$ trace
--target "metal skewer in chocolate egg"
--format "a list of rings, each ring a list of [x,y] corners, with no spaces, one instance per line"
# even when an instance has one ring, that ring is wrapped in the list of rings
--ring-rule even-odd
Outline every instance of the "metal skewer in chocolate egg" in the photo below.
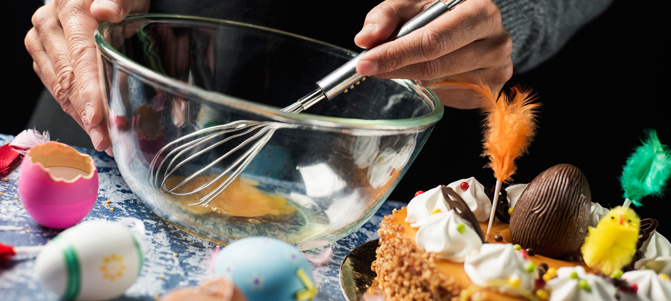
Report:
[[[555,258],[562,258],[575,255],[578,253],[588,229],[591,200],[591,194],[587,180],[581,170],[571,164],[558,164],[546,170],[537,176],[528,186],[517,202],[510,220],[510,231],[512,242],[526,248],[533,248],[537,254]]]

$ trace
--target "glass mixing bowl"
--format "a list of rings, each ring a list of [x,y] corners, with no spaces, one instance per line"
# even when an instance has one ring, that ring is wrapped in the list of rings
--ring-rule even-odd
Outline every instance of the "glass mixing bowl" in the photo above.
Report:
[[[407,170],[443,114],[442,103],[431,91],[409,80],[384,80],[369,78],[330,101],[324,100],[300,115],[279,111],[316,88],[315,82],[355,56],[353,52],[314,40],[284,32],[242,23],[182,16],[149,14],[132,16],[120,23],[102,23],[95,32],[95,40],[98,47],[101,84],[104,88],[105,109],[115,157],[121,174],[134,193],[157,215],[185,231],[222,243],[250,236],[274,237],[306,249],[332,242],[354,231],[369,219],[385,200]],[[166,159],[168,152],[159,152],[165,146],[179,138],[202,129],[212,129],[236,121],[259,121],[263,128],[274,127],[273,135],[261,135],[269,139],[237,180],[207,206],[193,205],[204,193],[182,196],[167,193],[161,186],[162,172],[158,182],[150,181],[153,159]],[[251,136],[247,134],[206,150],[213,142],[203,143],[175,161],[203,151],[167,177],[168,188],[207,165],[232,149],[232,154],[175,191],[189,191],[220,173],[255,143],[250,143],[238,150],[233,149]],[[223,134],[215,141],[222,141],[233,134]]]

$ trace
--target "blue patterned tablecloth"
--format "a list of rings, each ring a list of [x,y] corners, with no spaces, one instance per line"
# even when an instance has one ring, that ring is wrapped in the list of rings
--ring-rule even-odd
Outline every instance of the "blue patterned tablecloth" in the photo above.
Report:
[[[119,300],[153,300],[174,288],[196,285],[208,276],[208,263],[218,244],[193,236],[165,223],[148,209],[131,191],[121,176],[113,159],[105,154],[85,149],[77,149],[83,153],[89,154],[94,160],[98,170],[100,186],[97,204],[84,220],[94,220],[99,219],[115,221],[125,217],[134,217],[143,221],[146,227],[145,240],[149,245],[141,275]],[[24,227],[20,230],[4,231],[0,230],[0,242],[16,246],[31,246],[42,245],[62,231],[39,226],[28,214],[22,206],[18,197],[17,184],[19,169],[7,176],[7,181],[0,181],[0,226]],[[333,254],[324,265],[313,264],[316,280],[319,286],[319,292],[316,300],[344,300],[339,283],[339,267],[347,253],[360,244],[378,237],[376,232],[383,216],[390,214],[393,209],[402,206],[401,202],[387,201],[371,219],[355,232],[331,245]],[[58,296],[42,288],[34,273],[34,256],[21,255],[0,266],[0,300],[57,300]],[[13,137],[0,134],[0,145],[8,143]],[[109,199],[113,212],[103,203]]]

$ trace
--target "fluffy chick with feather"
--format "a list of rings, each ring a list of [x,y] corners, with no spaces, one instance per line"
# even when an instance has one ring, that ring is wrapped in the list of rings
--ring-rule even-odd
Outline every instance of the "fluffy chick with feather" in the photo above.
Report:
[[[610,275],[615,271],[630,263],[636,252],[636,248],[640,224],[640,219],[633,209],[619,206],[610,210],[600,221],[596,227],[590,227],[581,249],[585,263],[591,268],[606,275]]]

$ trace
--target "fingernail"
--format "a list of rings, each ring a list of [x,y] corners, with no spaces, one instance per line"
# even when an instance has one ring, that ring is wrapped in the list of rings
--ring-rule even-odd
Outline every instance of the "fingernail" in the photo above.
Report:
[[[101,134],[98,130],[94,129],[89,132],[89,135],[93,144],[95,149],[98,149],[98,147],[102,141],[103,138]]]
[[[103,0],[102,0],[94,2],[94,5],[100,6],[109,10],[113,12],[117,15],[121,15],[121,9],[118,4],[115,3],[115,2]]]
[[[92,104],[87,104],[89,103],[85,104],[85,112],[88,125],[89,124],[91,124],[91,122],[93,119],[95,113]]]
[[[105,151],[109,156],[114,157],[113,153],[112,146],[109,146]]]
[[[377,25],[373,24],[367,24],[367,25],[363,27],[361,31],[356,35],[356,37],[373,34],[372,33],[375,31]]]
[[[377,71],[377,65],[374,61],[366,60],[361,60],[363,61],[359,61],[357,68],[358,73],[365,76],[375,74]]]

